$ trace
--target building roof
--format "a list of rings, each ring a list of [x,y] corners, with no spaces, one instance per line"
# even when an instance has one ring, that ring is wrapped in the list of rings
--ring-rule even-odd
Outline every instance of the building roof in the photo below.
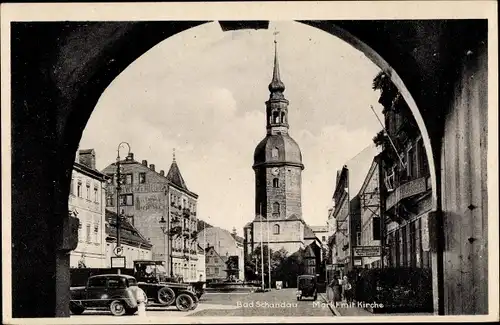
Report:
[[[239,243],[241,244],[244,243],[244,238],[237,235],[233,233],[231,234],[234,239]]]
[[[265,163],[285,163],[303,168],[301,151],[296,141],[287,134],[267,134],[265,138],[258,144],[254,152],[254,166],[256,166]],[[273,149],[278,148],[278,158],[273,158]]]
[[[316,239],[316,235],[312,229],[306,224],[304,222],[304,239]]]
[[[134,244],[139,245],[139,244],[145,248],[151,248],[152,244],[132,225],[126,220],[122,220],[120,226],[120,233],[121,239]],[[106,214],[105,218],[106,224],[105,228],[107,237],[115,239],[117,233],[116,226],[116,213],[106,209]]]
[[[173,160],[169,170],[166,177],[169,181],[183,189],[187,191],[189,191],[185,182],[181,174],[178,166],[176,162],[175,154],[175,150],[174,148],[173,159]]]

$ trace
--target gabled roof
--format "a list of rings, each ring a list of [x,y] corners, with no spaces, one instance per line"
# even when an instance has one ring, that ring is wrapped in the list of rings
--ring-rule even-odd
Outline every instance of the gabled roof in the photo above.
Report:
[[[120,226],[120,235],[121,239],[135,244],[139,244],[144,247],[151,248],[152,244],[132,225],[126,220],[122,220]],[[105,228],[106,236],[112,238],[116,238],[117,234],[116,223],[116,213],[106,209],[105,219],[106,223]]]
[[[291,215],[286,219],[289,220],[302,220],[295,214],[293,214]]]
[[[185,182],[181,174],[178,166],[174,157],[174,159],[166,176],[167,180],[183,189],[187,191],[189,191]]]

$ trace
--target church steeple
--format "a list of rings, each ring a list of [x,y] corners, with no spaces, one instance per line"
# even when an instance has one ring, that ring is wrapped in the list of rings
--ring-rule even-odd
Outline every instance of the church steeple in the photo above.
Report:
[[[271,82],[268,87],[270,94],[269,100],[266,102],[267,130],[267,134],[288,134],[288,106],[289,102],[285,98],[283,93],[285,90],[285,86],[281,79],[279,65],[277,45],[277,41],[275,38],[274,43],[275,48],[274,59],[273,74]]]
[[[272,80],[268,87],[269,91],[271,92],[271,96],[281,94],[281,95],[283,99],[283,93],[285,89],[285,84],[281,81],[280,76],[279,63],[277,49],[277,41],[276,39],[274,40],[275,48],[274,67]]]

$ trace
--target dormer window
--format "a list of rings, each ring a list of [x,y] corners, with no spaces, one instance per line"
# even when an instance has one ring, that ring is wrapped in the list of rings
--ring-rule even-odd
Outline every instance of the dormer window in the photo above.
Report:
[[[276,147],[272,149],[272,157],[274,158],[278,158],[279,152],[278,147],[277,149]]]

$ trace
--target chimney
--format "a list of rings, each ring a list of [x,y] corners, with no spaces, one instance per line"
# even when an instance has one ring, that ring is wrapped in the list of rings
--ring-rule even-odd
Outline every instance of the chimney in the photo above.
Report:
[[[164,170],[160,170],[160,174],[161,176],[165,176],[165,174]]]
[[[126,156],[126,161],[130,161],[134,160],[134,155],[133,153],[129,153],[127,157]]]
[[[155,165],[154,164],[150,164],[150,169],[153,171],[155,171]]]
[[[147,160],[142,160],[142,165],[146,166],[147,168],[148,162],[147,164]]]
[[[96,166],[95,157],[95,153],[94,149],[86,149],[84,150],[80,150],[79,153],[79,162],[84,165],[90,168],[95,170]]]

